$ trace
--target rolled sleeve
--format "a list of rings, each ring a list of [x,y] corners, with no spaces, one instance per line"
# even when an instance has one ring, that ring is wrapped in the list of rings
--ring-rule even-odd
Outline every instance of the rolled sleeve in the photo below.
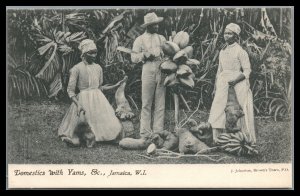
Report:
[[[163,35],[159,35],[161,41],[161,45],[162,45],[167,41],[165,37]]]
[[[136,53],[132,53],[131,55],[131,59],[133,63],[138,63],[144,60],[144,55],[142,51],[142,44],[141,37],[139,37],[134,41],[132,51]]]
[[[161,55],[163,58],[164,54],[165,53],[163,53],[161,48],[166,41],[167,41],[165,37],[163,35],[159,35],[160,39],[160,45]]]
[[[70,71],[70,76],[68,85],[67,90],[67,92],[70,98],[74,97],[75,95],[76,97],[75,90],[77,82],[77,79],[79,74],[79,70],[75,67],[73,67]]]
[[[245,50],[241,50],[241,52],[239,54],[239,60],[241,64],[242,70],[243,68],[243,73],[248,80],[251,72],[251,66],[248,54],[247,53]]]

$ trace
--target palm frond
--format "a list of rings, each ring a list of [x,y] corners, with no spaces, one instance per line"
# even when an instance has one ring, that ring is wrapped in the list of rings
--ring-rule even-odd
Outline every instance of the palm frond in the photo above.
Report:
[[[20,99],[26,99],[30,98],[41,97],[47,95],[47,91],[43,82],[29,73],[28,71],[21,68],[18,68],[8,74],[8,86],[10,94],[9,95],[11,100]]]
[[[56,54],[57,50],[57,45],[56,43],[52,43],[54,44],[50,45],[54,47],[52,53],[50,57],[43,67],[39,72],[40,73],[36,74],[36,77],[41,78],[43,78],[43,74],[44,72],[48,67],[54,58]]]
[[[102,34],[104,34],[111,30],[114,26],[115,24],[116,23],[123,19],[124,18],[124,14],[125,14],[129,11],[125,11],[119,15],[115,16],[109,24],[102,32]]]
[[[56,46],[56,43],[53,41],[52,41],[48,43],[47,44],[42,46],[39,48],[38,47],[38,51],[40,55],[44,55],[51,47]]]
[[[44,64],[48,66],[46,67],[47,66],[42,67],[45,69],[43,69],[38,73],[36,77],[45,80],[47,82],[51,82],[57,73],[61,70],[61,66],[59,54],[56,52],[57,53],[53,53],[53,56],[51,61],[47,60],[48,64]]]
[[[49,87],[49,93],[48,97],[50,98],[57,95],[58,94],[61,89],[62,91],[62,84],[61,75],[59,72],[54,78]]]

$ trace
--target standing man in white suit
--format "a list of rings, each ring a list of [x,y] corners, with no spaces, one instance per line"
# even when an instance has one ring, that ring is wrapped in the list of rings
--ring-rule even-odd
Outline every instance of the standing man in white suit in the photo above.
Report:
[[[164,36],[158,34],[158,23],[162,22],[164,17],[159,17],[154,13],[149,13],[144,16],[144,23],[141,27],[146,27],[146,32],[136,38],[134,42],[131,57],[132,62],[136,63],[143,62],[142,77],[142,104],[140,124],[140,134],[141,138],[145,138],[147,136],[152,132],[162,131],[164,128],[165,99],[165,87],[161,78],[160,65],[163,57],[163,53],[161,47],[166,40]],[[151,111],[153,100],[155,105],[153,116],[153,128],[151,128],[151,117],[152,111]]]

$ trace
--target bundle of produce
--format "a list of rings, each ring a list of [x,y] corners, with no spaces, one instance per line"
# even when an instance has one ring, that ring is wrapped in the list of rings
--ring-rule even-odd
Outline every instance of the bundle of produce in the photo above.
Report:
[[[170,87],[174,87],[180,84],[188,87],[193,88],[195,84],[194,81],[195,76],[189,66],[192,65],[198,65],[201,63],[195,59],[191,59],[193,55],[193,46],[188,46],[189,40],[189,36],[186,32],[180,31],[174,37],[173,41],[168,41],[163,44],[162,49],[166,57],[160,66],[162,73],[166,74],[166,79],[165,77],[164,85]]]
[[[250,155],[254,155],[258,154],[258,150],[255,149],[256,145],[253,144],[249,139],[245,133],[241,131],[239,131],[235,133],[222,133],[218,138],[216,143],[220,148],[226,152],[228,152],[239,156]]]

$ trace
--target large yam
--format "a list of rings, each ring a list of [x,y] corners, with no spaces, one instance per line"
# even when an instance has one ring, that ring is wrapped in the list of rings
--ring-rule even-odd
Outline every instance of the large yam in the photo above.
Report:
[[[88,148],[90,148],[94,146],[96,142],[96,139],[94,134],[89,124],[85,121],[86,122],[82,121],[78,123],[74,131],[74,134],[78,136],[79,140],[80,143],[84,143]],[[80,144],[75,144],[75,146],[79,145]],[[83,113],[82,111],[81,113]]]
[[[191,129],[193,127],[197,127],[198,125],[196,121],[197,120],[192,119],[188,119],[187,124],[188,128]]]
[[[171,151],[179,149],[178,148],[179,140],[178,136],[174,133],[170,132],[166,130],[162,131],[158,132],[158,133],[164,141],[163,146],[162,144],[162,149],[171,150]]]
[[[168,136],[170,132],[166,130],[161,131],[157,132],[158,136],[159,134],[161,138],[162,137],[164,139]]]
[[[151,142],[157,146],[157,148],[161,148],[163,146],[164,142],[164,141],[160,135],[155,133],[156,134],[153,134],[150,136],[151,140]]]
[[[191,88],[194,88],[195,84],[194,79],[193,81],[193,76],[195,75],[192,74],[190,75],[186,78],[179,78],[180,83],[182,83],[182,84]]]
[[[175,73],[173,73],[169,75],[165,78],[164,85],[167,86],[175,86],[173,85],[179,84],[179,82],[177,78]]]
[[[134,113],[132,111],[128,101],[125,96],[125,90],[126,82],[128,78],[129,77],[125,76],[122,83],[117,90],[115,94],[115,97],[117,108],[115,112],[117,117],[121,120],[125,120],[130,119],[134,117]]]
[[[188,59],[186,62],[187,65],[200,65],[200,61],[199,61],[195,59]]]
[[[193,54],[193,47],[192,46],[188,46],[183,49],[182,50],[186,52],[184,53],[186,53],[188,58],[192,58]]]
[[[173,133],[169,133],[165,140],[162,148],[167,150],[171,150],[172,151],[177,149],[178,147],[179,142],[179,138],[174,134]]]
[[[93,147],[96,142],[95,136],[88,122],[87,121],[85,114],[85,112],[80,112],[77,125],[76,126],[74,132],[74,134],[78,136],[80,144],[81,142],[86,144],[86,146],[90,148]]]
[[[206,145],[211,146],[213,142],[212,131],[212,130],[211,126],[209,122],[200,122],[198,126],[197,123],[195,120],[191,119],[192,120],[188,123],[190,128],[189,129],[190,132],[197,138],[201,141],[205,143]]]
[[[179,46],[175,43],[170,41],[165,42],[162,46],[162,50],[165,55],[172,57],[180,50]]]
[[[243,108],[241,106],[238,101],[234,87],[230,86],[229,85],[228,92],[227,103],[224,111],[226,115],[225,128],[227,132],[236,132],[240,130],[241,128],[237,123],[239,119],[243,116],[244,116]]]
[[[134,126],[131,120],[124,120],[126,121],[121,121],[122,127],[122,138],[133,137],[134,137],[135,133],[134,128]]]
[[[173,58],[173,61],[178,64],[183,64],[187,61],[188,57],[185,51],[181,50],[175,54]]]
[[[202,134],[195,135],[195,136],[209,146],[212,146],[213,144],[213,137],[211,125],[209,122],[203,122],[201,123],[200,123],[198,127],[201,133]]]
[[[175,43],[179,46],[180,49],[183,49],[188,46],[189,42],[189,36],[187,32],[181,31],[177,33],[174,38],[173,41]]]
[[[161,67],[161,72],[166,74],[170,74],[176,72],[177,68],[177,65],[173,62],[170,60],[166,60],[168,61],[163,62],[160,67]]]
[[[147,140],[140,138],[142,139],[127,138],[122,139],[119,143],[119,146],[124,149],[128,149],[133,150],[142,149],[142,150],[147,148],[151,143],[151,140],[145,139]]]
[[[179,138],[179,152],[183,154],[194,154],[200,151],[205,150],[209,148],[205,143],[197,139],[188,129],[184,128],[178,128],[177,131]]]
[[[115,94],[116,103],[118,106],[124,104],[126,102],[128,102],[126,98],[125,97],[125,92],[124,94],[125,90],[126,82],[128,78],[128,76],[125,76],[122,83],[117,90]]]
[[[177,72],[176,72],[179,77],[187,77],[193,73],[190,67],[186,65],[182,64],[184,65],[179,65]]]

